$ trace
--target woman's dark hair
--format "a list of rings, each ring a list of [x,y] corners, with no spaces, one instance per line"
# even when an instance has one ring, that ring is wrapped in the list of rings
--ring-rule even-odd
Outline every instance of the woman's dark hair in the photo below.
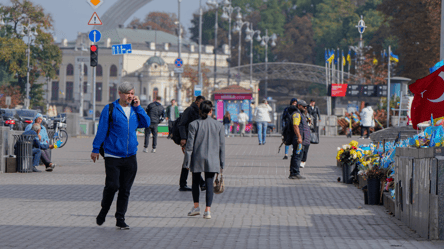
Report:
[[[229,112],[227,110],[224,116],[225,117],[229,118],[231,121],[231,116]]]
[[[208,117],[208,113],[212,110],[213,106],[211,101],[207,100],[205,100],[200,104],[199,113],[200,117],[203,119],[209,118]]]

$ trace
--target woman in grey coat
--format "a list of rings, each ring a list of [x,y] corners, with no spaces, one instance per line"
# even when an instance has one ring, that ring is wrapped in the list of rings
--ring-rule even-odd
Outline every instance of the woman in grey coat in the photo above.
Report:
[[[189,128],[188,137],[185,149],[184,167],[189,168],[192,173],[192,191],[194,206],[188,214],[190,216],[200,215],[199,200],[199,189],[201,178],[201,172],[205,172],[206,192],[206,206],[203,218],[210,219],[211,217],[210,209],[213,198],[213,184],[215,173],[222,173],[224,167],[225,153],[225,137],[223,124],[211,118],[213,105],[212,105],[211,101],[204,101],[201,103],[199,113],[201,118],[190,123]]]

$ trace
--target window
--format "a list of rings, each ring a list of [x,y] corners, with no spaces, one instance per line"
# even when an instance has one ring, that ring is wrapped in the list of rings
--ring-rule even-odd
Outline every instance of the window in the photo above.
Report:
[[[66,73],[68,77],[69,76],[72,76],[74,72],[73,73],[74,69],[72,64],[68,64]]]
[[[51,100],[56,100],[56,101],[58,100],[59,88],[59,82],[54,81],[53,83],[52,81],[52,93]]]
[[[115,101],[117,98],[117,89],[116,84],[111,84],[110,88],[109,89],[110,94],[109,95],[109,101]]]
[[[110,69],[110,77],[117,77],[117,67],[114,65],[112,65]]]
[[[96,76],[99,76],[97,77],[102,76],[103,76],[102,67],[101,65],[97,65],[96,70]]]
[[[143,95],[146,95],[146,87],[144,87],[143,90]]]
[[[153,101],[155,101],[158,95],[158,88],[154,88],[153,93]]]
[[[87,76],[88,74],[88,68],[86,64],[84,64],[84,71],[83,69],[84,73],[84,76]]]
[[[60,71],[59,69],[56,69],[56,75],[59,75]]]
[[[102,100],[102,84],[101,82],[97,82],[96,85],[96,101],[101,102]]]
[[[66,82],[66,98],[64,99],[69,100],[73,100],[73,82]]]
[[[88,88],[88,82],[84,82],[83,85],[83,93],[87,93],[88,91],[87,92]]]

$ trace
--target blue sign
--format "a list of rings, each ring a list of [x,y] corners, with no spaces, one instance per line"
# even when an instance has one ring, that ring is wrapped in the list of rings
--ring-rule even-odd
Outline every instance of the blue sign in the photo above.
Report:
[[[177,58],[174,63],[175,63],[176,67],[180,67],[178,68],[182,67],[183,63],[183,60],[181,58]]]
[[[202,90],[194,90],[194,96],[197,97],[201,95],[202,95]]]
[[[99,42],[101,38],[102,35],[101,35],[100,31],[96,30],[92,30],[89,34],[89,38],[92,42],[96,43],[94,42]]]
[[[444,60],[442,61],[441,61],[437,63],[431,68],[429,69],[430,71],[430,73],[432,73],[437,70],[444,65]]]
[[[91,108],[89,111],[90,116],[91,115],[93,114],[93,110]]]
[[[118,45],[112,45],[112,55],[130,54],[132,53],[132,45],[130,44],[120,44]]]

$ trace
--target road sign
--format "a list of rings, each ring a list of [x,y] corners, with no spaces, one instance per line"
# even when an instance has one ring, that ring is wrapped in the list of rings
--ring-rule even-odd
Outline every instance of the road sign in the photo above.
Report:
[[[184,69],[182,68],[174,68],[174,72],[177,74],[182,74],[184,71]]]
[[[91,108],[89,111],[90,116],[91,115],[93,114],[93,110]]]
[[[10,96],[6,96],[5,102],[5,106],[6,104],[7,106],[11,105],[11,97]]]
[[[90,4],[93,9],[97,9],[103,2],[105,0],[85,0],[89,3],[87,4]]]
[[[132,52],[132,45],[130,44],[122,44],[118,45],[112,45],[112,55],[129,54],[133,53]]]
[[[30,99],[26,99],[25,97],[24,101],[24,105],[27,109],[30,105]]]
[[[95,11],[88,23],[88,25],[102,25],[102,22],[96,12]]]
[[[196,97],[202,95],[202,87],[200,85],[196,85],[194,89],[194,96]]]
[[[90,57],[82,56],[78,56],[80,57],[76,57],[76,63],[89,63],[90,61]]]
[[[92,42],[96,43],[94,42],[99,42],[101,38],[102,35],[101,35],[100,31],[96,30],[92,30],[89,34],[89,38]]]
[[[177,58],[174,63],[175,63],[176,67],[181,68],[183,65],[183,60],[181,58]]]

